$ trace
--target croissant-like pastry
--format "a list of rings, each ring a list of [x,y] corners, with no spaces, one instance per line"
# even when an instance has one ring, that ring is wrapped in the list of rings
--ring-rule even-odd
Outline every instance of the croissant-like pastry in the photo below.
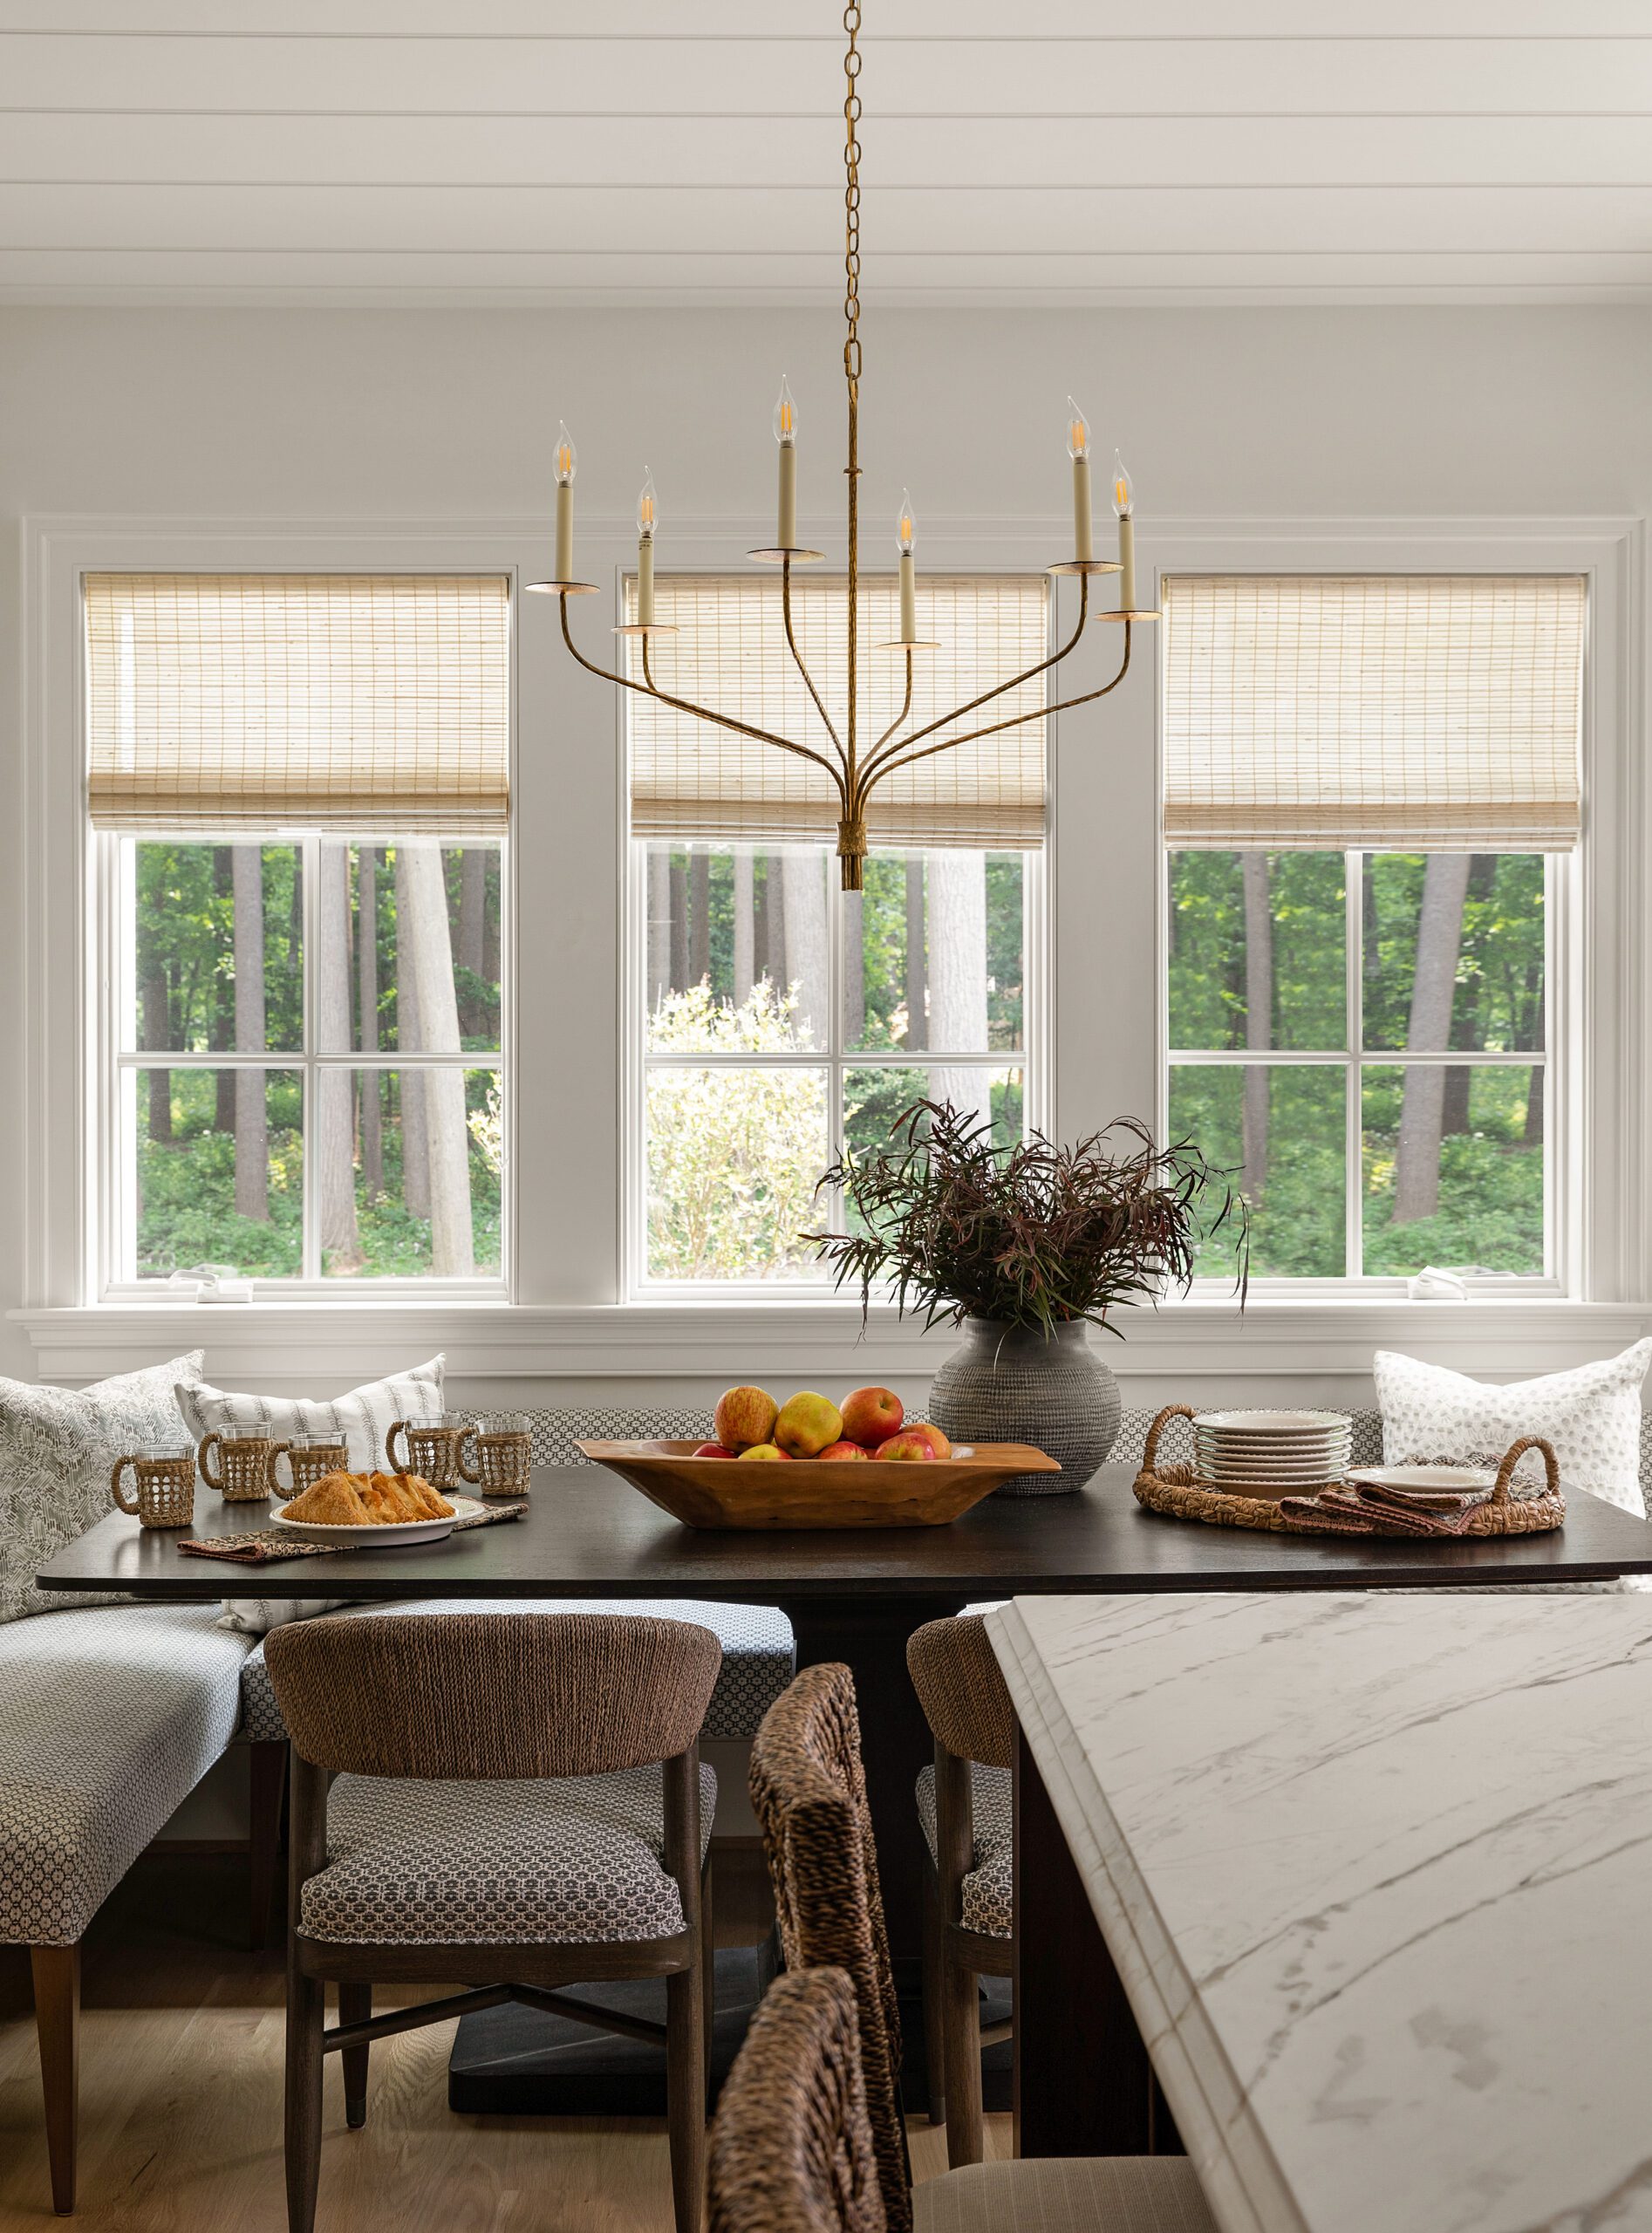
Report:
[[[282,1517],[323,1525],[370,1525],[372,1515],[364,1500],[358,1478],[341,1471],[323,1477],[283,1508]]]
[[[419,1475],[374,1473],[359,1476],[340,1472],[327,1475],[283,1507],[281,1517],[322,1525],[345,1526],[391,1525],[454,1516],[454,1507]]]

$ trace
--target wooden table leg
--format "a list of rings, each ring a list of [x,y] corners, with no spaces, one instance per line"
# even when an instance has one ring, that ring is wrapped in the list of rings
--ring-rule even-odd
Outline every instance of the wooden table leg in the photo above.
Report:
[[[1017,2154],[1055,2156],[1150,2154],[1153,2150],[1152,2078],[1146,2049],[1025,1735],[1018,1731],[1014,1786],[1015,1878],[1018,1902],[1014,1979],[1015,2136]]]

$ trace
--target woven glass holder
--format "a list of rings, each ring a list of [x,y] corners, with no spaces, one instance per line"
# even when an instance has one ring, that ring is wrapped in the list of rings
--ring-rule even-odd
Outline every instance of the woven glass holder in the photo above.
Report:
[[[531,1437],[528,1431],[491,1430],[482,1424],[470,1431],[469,1464],[463,1463],[467,1453],[461,1450],[461,1464],[465,1479],[478,1486],[482,1496],[518,1496],[527,1492],[531,1482]]]
[[[111,1498],[117,1509],[140,1519],[140,1526],[148,1528],[185,1527],[193,1524],[195,1480],[195,1457],[186,1446],[179,1455],[162,1457],[141,1453],[125,1454],[116,1460],[111,1477]],[[122,1492],[122,1475],[129,1466],[135,1478],[133,1492]]]
[[[268,1436],[256,1436],[215,1431],[201,1440],[197,1455],[201,1478],[227,1501],[261,1501],[268,1499],[274,1485],[274,1467],[276,1458],[288,1450],[288,1444]],[[215,1472],[210,1459],[215,1451],[219,1465]]]

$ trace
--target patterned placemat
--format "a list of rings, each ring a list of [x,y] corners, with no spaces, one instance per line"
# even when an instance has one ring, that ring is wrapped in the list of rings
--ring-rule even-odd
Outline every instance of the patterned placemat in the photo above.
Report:
[[[213,1539],[185,1539],[176,1546],[181,1553],[246,1565],[261,1565],[304,1557],[346,1554],[357,1548],[357,1545],[303,1539],[284,1530],[272,1528]],[[461,1516],[449,1533],[517,1519],[529,1509],[527,1499],[483,1506]],[[431,1539],[440,1543],[447,1537]]]

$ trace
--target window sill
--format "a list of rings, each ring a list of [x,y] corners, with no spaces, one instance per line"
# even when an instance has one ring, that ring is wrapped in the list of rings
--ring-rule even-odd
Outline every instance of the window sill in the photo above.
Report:
[[[82,1383],[203,1347],[212,1378],[228,1385],[279,1385],[297,1379],[333,1387],[378,1376],[442,1350],[453,1381],[652,1379],[726,1381],[731,1374],[793,1381],[926,1377],[957,1343],[950,1326],[927,1333],[886,1306],[872,1310],[864,1334],[855,1302],[769,1298],[654,1301],[614,1306],[548,1306],[448,1299],[358,1299],[231,1306],[141,1302],[10,1311],[32,1345],[41,1378]],[[1123,1341],[1096,1336],[1096,1349],[1128,1381],[1168,1384],[1141,1390],[1144,1398],[1212,1379],[1368,1379],[1374,1349],[1391,1346],[1492,1380],[1528,1377],[1612,1355],[1652,1330],[1652,1304],[1578,1302],[1547,1294],[1438,1303],[1319,1294],[1309,1299],[1253,1296],[1242,1319],[1233,1298],[1178,1300],[1126,1318]]]

